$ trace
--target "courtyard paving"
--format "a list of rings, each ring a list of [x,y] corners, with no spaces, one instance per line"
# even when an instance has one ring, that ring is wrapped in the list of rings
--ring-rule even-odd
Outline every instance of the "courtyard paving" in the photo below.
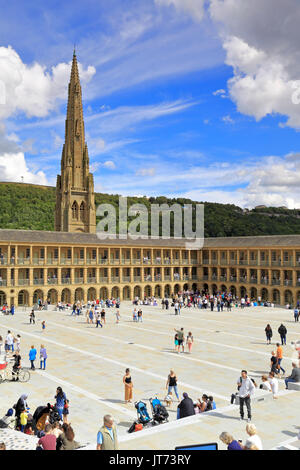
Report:
[[[284,348],[283,366],[290,375],[293,350],[289,343],[294,340],[300,340],[300,322],[295,324],[292,311],[280,308],[252,307],[221,312],[195,309],[183,309],[180,316],[175,316],[173,307],[166,311],[159,307],[143,306],[143,323],[132,323],[132,303],[123,301],[120,308],[121,320],[117,325],[113,309],[107,309],[107,322],[103,329],[87,324],[85,316],[73,317],[70,311],[59,312],[52,309],[36,313],[36,325],[29,325],[29,309],[19,308],[14,316],[0,316],[0,336],[5,337],[8,329],[21,336],[21,353],[23,367],[29,367],[28,351],[33,344],[38,350],[42,343],[48,349],[47,371],[35,370],[28,383],[6,382],[0,384],[0,413],[2,417],[23,393],[27,393],[31,414],[39,406],[54,402],[54,396],[57,385],[62,387],[70,401],[70,421],[75,431],[77,440],[91,448],[96,447],[96,435],[105,414],[112,414],[115,418],[118,428],[121,449],[172,449],[180,445],[189,445],[207,442],[218,442],[220,450],[226,448],[217,438],[223,430],[233,434],[235,438],[246,440],[245,422],[239,422],[238,406],[230,405],[230,396],[236,389],[236,382],[242,369],[248,370],[248,375],[260,382],[260,376],[269,371],[269,361],[274,344],[279,338],[277,330],[282,321],[288,329],[287,344]],[[134,386],[134,400],[146,401],[149,413],[151,409],[148,399],[156,395],[161,399],[165,397],[167,376],[171,368],[176,371],[180,395],[185,391],[195,400],[204,393],[214,396],[217,406],[215,411],[176,421],[176,402],[169,408],[170,422],[132,434],[126,432],[136,417],[135,404],[125,404],[122,378],[126,367],[130,368]],[[265,449],[279,448],[285,443],[296,441],[300,426],[299,392],[284,390],[284,383],[281,379],[279,400],[273,400],[270,394],[257,392],[257,397],[252,400],[253,421],[257,427]],[[174,352],[174,328],[182,328],[193,333],[194,339],[192,354]],[[9,447],[22,448],[22,444],[14,440],[10,432],[1,431],[0,440],[7,440]],[[273,331],[273,344],[267,346],[264,331],[267,322],[271,324]],[[22,442],[25,448],[36,445],[33,439]],[[41,323],[46,320],[46,330],[42,331]]]

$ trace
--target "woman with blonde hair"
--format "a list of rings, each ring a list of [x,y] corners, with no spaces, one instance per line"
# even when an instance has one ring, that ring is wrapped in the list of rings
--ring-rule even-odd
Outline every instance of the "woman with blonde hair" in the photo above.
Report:
[[[123,377],[123,381],[125,388],[125,403],[128,403],[132,402],[133,394],[132,390],[133,388],[132,378],[131,377],[130,370],[131,369],[127,368]]]
[[[232,435],[227,432],[222,432],[219,438],[226,446],[227,444],[227,450],[243,450],[239,442],[235,440],[234,439]]]
[[[244,447],[245,450],[251,449],[254,445],[258,450],[263,450],[263,448],[262,443],[260,438],[257,434],[257,430],[255,425],[251,423],[246,425],[246,431],[249,436],[246,441]]]
[[[168,377],[166,385],[166,389],[168,389],[168,395],[171,395],[172,393],[172,389],[174,389],[178,402],[180,402],[177,385],[177,377],[173,369],[171,369],[169,374]]]

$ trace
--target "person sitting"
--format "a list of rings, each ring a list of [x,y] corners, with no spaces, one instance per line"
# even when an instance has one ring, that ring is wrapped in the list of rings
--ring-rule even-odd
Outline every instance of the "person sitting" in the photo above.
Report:
[[[60,438],[62,442],[62,444],[60,450],[74,450],[80,447],[80,445],[78,442],[74,440],[75,436],[73,429],[70,424],[66,423],[65,422],[62,426],[63,434],[61,434]]]
[[[209,399],[207,395],[205,394],[203,394],[202,397],[202,402],[199,397],[198,401],[198,405],[199,411],[201,414],[202,412],[209,411],[208,406]]]
[[[178,419],[180,419],[186,417],[191,416],[195,414],[195,411],[193,401],[188,395],[187,393],[183,393],[183,400],[179,403],[178,408],[178,416],[177,414]]]
[[[293,368],[292,371],[291,375],[285,379],[286,390],[287,388],[288,390],[288,383],[290,382],[295,383],[299,383],[300,381],[300,368],[296,366],[298,365],[297,364],[293,362],[292,365]]]
[[[234,440],[233,436],[231,435],[227,432],[222,432],[219,438],[226,446],[227,444],[227,450],[243,450],[241,445],[238,441]]]
[[[271,391],[271,386],[268,380],[268,379],[267,375],[264,375],[261,377],[262,383],[259,388],[263,390],[270,391],[271,393],[272,389]]]

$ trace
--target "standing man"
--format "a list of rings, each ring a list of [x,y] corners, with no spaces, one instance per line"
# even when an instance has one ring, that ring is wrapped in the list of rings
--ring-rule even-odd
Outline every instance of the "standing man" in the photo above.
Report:
[[[241,376],[237,382],[239,392],[238,393],[240,404],[240,420],[244,420],[244,404],[246,404],[247,410],[248,419],[247,420],[249,423],[251,420],[251,395],[253,395],[255,388],[255,387],[252,381],[248,378],[246,369],[241,371]]]
[[[286,340],[287,330],[286,328],[282,323],[278,329],[278,333],[280,334],[281,339],[281,343],[282,345],[286,345]]]
[[[294,318],[295,322],[298,322],[299,320],[299,309],[296,307],[294,310]]]
[[[178,335],[178,354],[180,351],[180,345],[182,349],[183,354],[184,352],[184,328],[182,328],[179,330],[174,329],[175,331]]]
[[[96,450],[118,450],[119,447],[116,427],[114,423],[113,417],[110,415],[105,415],[103,421],[103,425],[100,429],[97,435],[97,445]]]

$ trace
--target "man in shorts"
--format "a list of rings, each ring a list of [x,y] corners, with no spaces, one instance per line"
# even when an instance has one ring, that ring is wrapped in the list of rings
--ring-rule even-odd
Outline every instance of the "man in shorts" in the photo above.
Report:
[[[178,335],[178,354],[180,351],[180,345],[182,349],[182,352],[184,352],[184,328],[182,328],[179,330],[174,329],[175,331]]]

